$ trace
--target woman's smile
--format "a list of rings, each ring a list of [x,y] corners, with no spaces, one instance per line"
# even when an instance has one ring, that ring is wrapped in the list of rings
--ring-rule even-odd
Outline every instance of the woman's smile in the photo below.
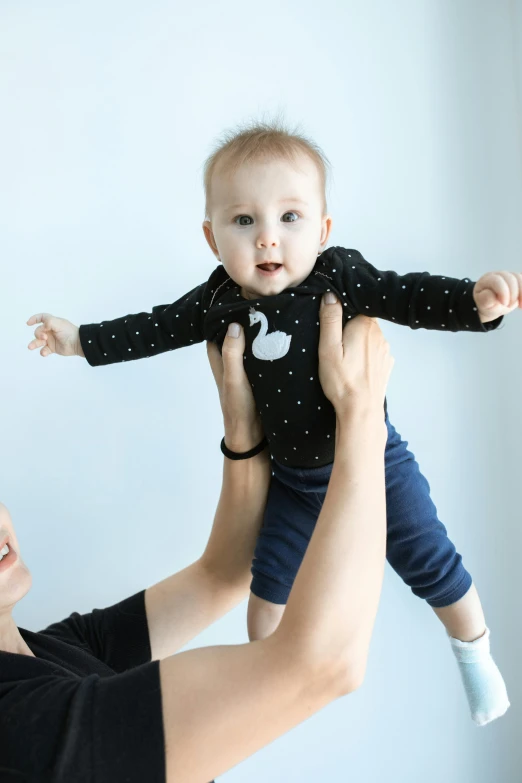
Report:
[[[0,573],[8,569],[12,565],[13,565],[17,558],[17,554],[10,544],[6,543],[0,548]]]

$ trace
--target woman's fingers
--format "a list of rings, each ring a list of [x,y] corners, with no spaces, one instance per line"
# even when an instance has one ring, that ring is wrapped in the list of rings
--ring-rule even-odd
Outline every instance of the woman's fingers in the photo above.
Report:
[[[223,379],[223,364],[220,352],[218,347],[214,342],[207,341],[206,348],[207,346],[207,354],[215,382],[219,390],[221,390]]]
[[[245,383],[246,379],[243,362],[243,358],[245,343],[244,333],[239,324],[230,324],[222,346],[222,352],[220,353],[219,349],[215,343],[207,342],[207,355],[209,360],[216,384],[221,393],[224,382],[232,388]],[[236,337],[232,336],[235,334],[239,335]]]
[[[368,394],[374,393],[384,398],[390,375],[394,364],[394,360],[390,352],[390,346],[383,334],[377,319],[360,315],[345,327],[343,338],[345,352],[351,358],[350,369],[354,371],[352,379],[358,387],[362,382]]]
[[[331,360],[342,355],[342,341],[343,337],[342,316],[342,308],[337,298],[333,292],[329,292],[322,297],[320,309],[320,327],[319,350],[319,358],[325,360]]]
[[[243,360],[245,345],[245,339],[243,330],[239,324],[231,323],[228,328],[227,334],[223,343],[222,349],[222,353],[224,373],[224,381],[233,385],[245,383],[246,377]]]
[[[235,451],[247,451],[262,440],[262,429],[256,409],[252,390],[244,368],[245,335],[242,328],[237,324],[230,324],[222,346],[221,356],[216,345],[207,344],[207,351],[212,371],[218,387],[225,428],[225,434],[227,445]]]
[[[356,395],[362,395],[363,399],[379,399],[382,391],[383,398],[393,362],[389,354],[389,346],[382,333],[376,319],[361,315],[349,320],[343,328],[343,316],[342,307],[336,296],[329,292],[322,299],[320,313],[319,366],[319,377],[324,392],[336,409],[342,405],[353,404]]]
[[[379,339],[385,340],[376,319],[360,314],[346,324],[343,331],[343,343],[345,351],[352,343],[365,344],[369,341],[374,342]]]

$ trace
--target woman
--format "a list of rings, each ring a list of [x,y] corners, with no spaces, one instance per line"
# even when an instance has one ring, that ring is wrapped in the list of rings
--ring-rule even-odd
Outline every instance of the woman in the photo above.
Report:
[[[321,384],[337,413],[336,456],[325,502],[278,630],[266,639],[242,645],[199,648],[175,655],[177,649],[248,595],[250,563],[236,563],[235,552],[224,551],[220,543],[232,530],[254,545],[262,516],[271,470],[266,450],[248,459],[225,459],[222,491],[208,545],[201,559],[177,574],[109,608],[83,615],[75,614],[37,634],[16,627],[10,611],[30,587],[30,575],[19,556],[16,536],[6,508],[0,512],[0,552],[6,543],[8,552],[0,564],[0,779],[102,783],[129,781],[203,783],[220,775],[338,697],[353,691],[362,683],[383,578],[386,528],[385,515],[384,450],[387,434],[382,412],[387,382],[394,362],[376,321],[360,316],[343,331],[341,307],[333,294],[326,294],[322,304],[319,355]],[[243,368],[244,335],[238,325],[232,325],[223,345],[222,360],[215,345],[207,348],[223,411],[226,447],[242,456],[262,440],[262,429]]]

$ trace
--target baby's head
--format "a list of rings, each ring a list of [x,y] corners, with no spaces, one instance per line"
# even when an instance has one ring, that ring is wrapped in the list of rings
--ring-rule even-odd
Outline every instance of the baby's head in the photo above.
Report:
[[[326,245],[333,222],[327,211],[325,190],[329,162],[317,146],[303,136],[286,130],[280,123],[259,123],[237,131],[229,132],[207,160],[204,169],[204,183],[206,199],[203,229],[210,247],[229,275],[242,289],[243,297],[252,298],[276,294],[287,288],[298,285],[310,274],[319,254]]]

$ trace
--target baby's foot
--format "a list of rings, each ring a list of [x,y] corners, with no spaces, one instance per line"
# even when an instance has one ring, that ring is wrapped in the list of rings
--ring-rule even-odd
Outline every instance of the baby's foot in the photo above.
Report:
[[[472,718],[477,725],[483,726],[500,717],[506,712],[510,705],[504,681],[501,674],[490,653],[490,632],[488,628],[483,636],[472,642],[463,642],[450,636],[451,645],[457,660],[470,708]]]

